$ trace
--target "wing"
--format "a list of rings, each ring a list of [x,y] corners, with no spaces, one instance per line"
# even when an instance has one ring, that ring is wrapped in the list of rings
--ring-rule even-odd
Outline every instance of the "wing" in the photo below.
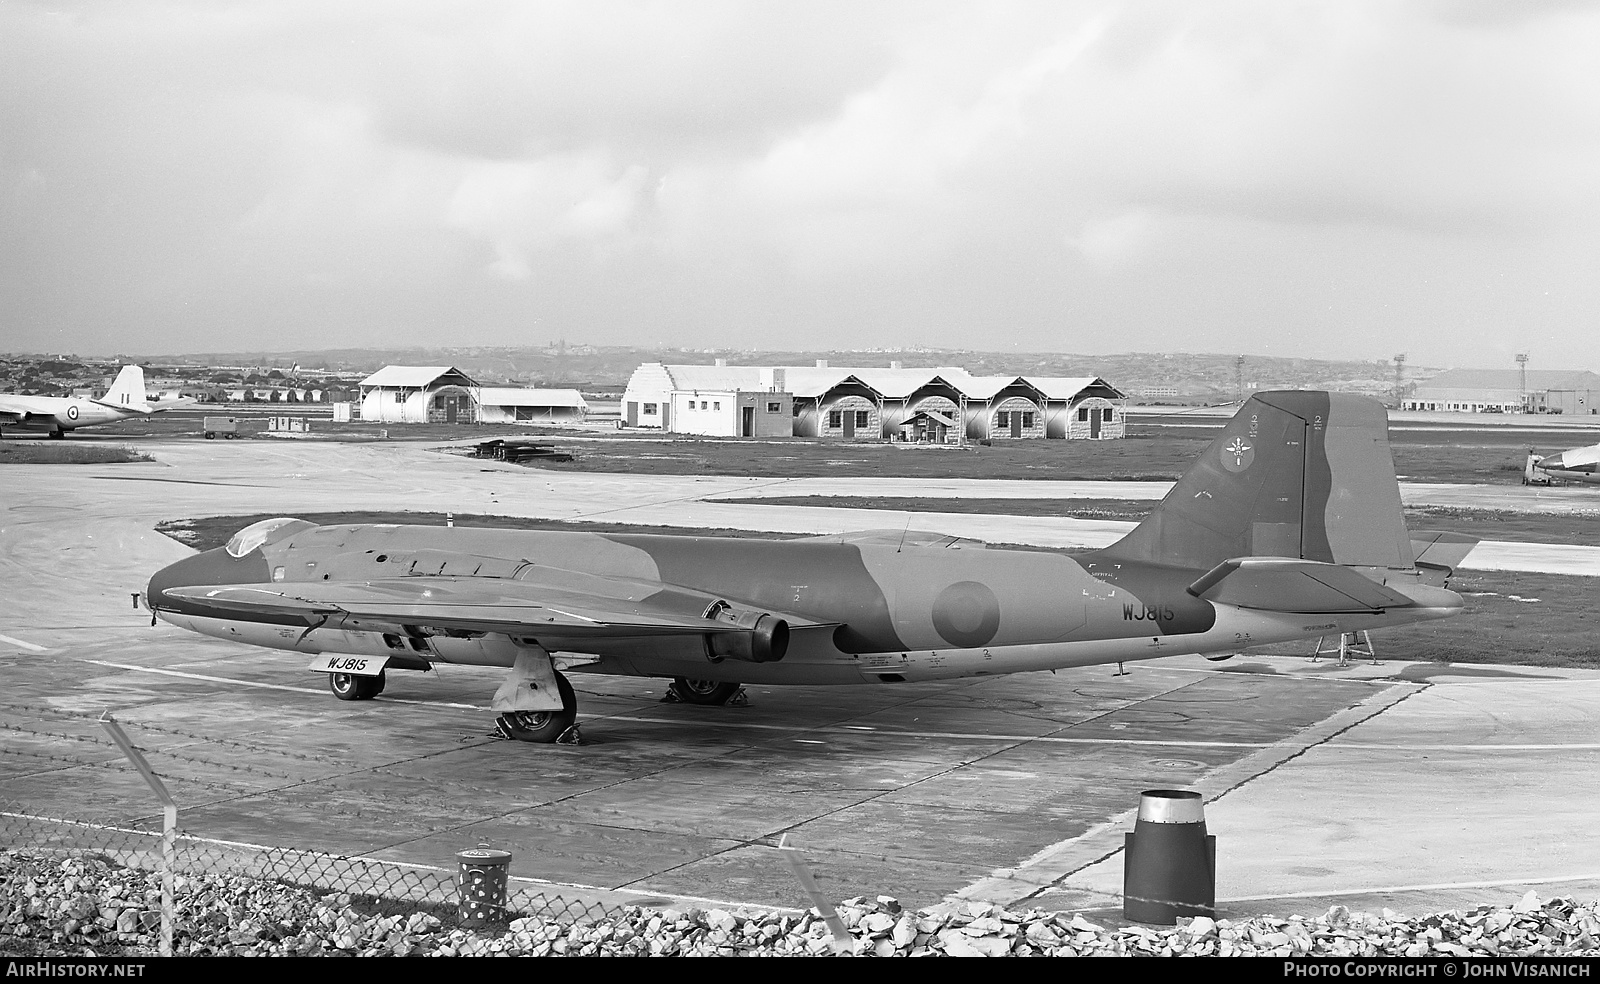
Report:
[[[235,612],[298,616],[311,626],[340,615],[366,623],[424,626],[482,632],[552,633],[568,639],[751,632],[751,626],[726,617],[736,603],[664,587],[652,596],[631,600],[494,578],[412,577],[357,582],[299,582],[244,585],[191,586],[165,589],[166,595],[197,605]],[[760,610],[758,605],[744,608],[781,619],[796,629],[836,625],[792,615]]]
[[[0,395],[0,417],[11,423],[21,423],[34,416],[52,416],[52,414],[40,411],[38,407],[22,399],[12,396]]]

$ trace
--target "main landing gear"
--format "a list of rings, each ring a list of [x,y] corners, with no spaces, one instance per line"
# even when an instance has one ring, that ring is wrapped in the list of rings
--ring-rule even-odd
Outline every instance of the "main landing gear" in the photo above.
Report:
[[[713,706],[723,705],[741,691],[741,684],[711,680],[701,680],[678,677],[668,686],[669,695],[681,702],[700,705]]]
[[[328,673],[330,690],[339,699],[348,701],[372,699],[382,692],[386,684],[385,674],[381,672],[376,676],[361,676],[345,673]]]
[[[537,743],[556,743],[576,723],[577,705],[574,691],[564,675],[557,672],[554,676],[562,706],[559,710],[511,711],[498,716],[497,725],[501,734],[514,740]]]

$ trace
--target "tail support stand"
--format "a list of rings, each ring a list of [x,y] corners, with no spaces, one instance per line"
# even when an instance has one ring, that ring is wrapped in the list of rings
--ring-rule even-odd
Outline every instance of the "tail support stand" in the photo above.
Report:
[[[1337,653],[1339,658],[1337,666],[1341,668],[1349,666],[1351,656],[1371,658],[1371,665],[1381,665],[1377,658],[1368,632],[1364,630],[1340,633],[1336,647],[1325,647],[1326,637],[1319,637],[1315,650],[1310,659],[1311,662],[1318,662],[1321,656]]]

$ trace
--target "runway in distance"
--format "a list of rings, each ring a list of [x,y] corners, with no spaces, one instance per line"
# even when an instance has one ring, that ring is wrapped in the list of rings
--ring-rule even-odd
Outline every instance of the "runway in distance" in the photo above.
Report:
[[[81,427],[103,424],[192,404],[192,399],[148,401],[142,367],[128,364],[122,368],[107,393],[101,399],[0,394],[0,434],[7,429],[46,430],[51,438],[61,439],[66,431]]]
[[[1551,485],[1555,481],[1600,482],[1600,445],[1600,444],[1583,447],[1570,449],[1549,456],[1540,456],[1530,450],[1525,466],[1523,480],[1524,485]]]
[[[308,653],[342,700],[368,700],[381,693],[389,670],[424,670],[442,662],[510,667],[491,705],[504,735],[530,742],[557,742],[576,721],[577,703],[565,673],[583,672],[671,678],[672,692],[687,703],[722,704],[744,683],[885,685],[1199,654],[1218,659],[1250,647],[1449,617],[1463,606],[1445,580],[1477,540],[1449,533],[1410,534],[1405,527],[1382,405],[1365,397],[1285,390],[1252,396],[1147,519],[1112,546],[1072,554],[995,547],[932,533],[873,531],[786,540],[388,525],[318,525],[291,518],[268,519],[240,530],[228,543],[155,572],[143,597],[156,618],[219,639]]]

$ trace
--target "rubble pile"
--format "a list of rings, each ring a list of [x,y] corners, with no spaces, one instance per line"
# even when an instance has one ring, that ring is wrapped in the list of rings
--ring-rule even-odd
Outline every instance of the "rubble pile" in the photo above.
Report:
[[[922,910],[907,910],[891,897],[851,899],[837,909],[850,939],[837,943],[820,915],[712,909],[617,909],[603,920],[572,923],[520,917],[492,930],[473,932],[422,910],[381,916],[358,911],[351,897],[244,877],[177,875],[174,952],[181,955],[671,955],[1052,956],[1090,955],[1435,956],[1600,956],[1600,905],[1561,898],[1540,901],[1532,892],[1511,907],[1483,907],[1416,918],[1351,912],[1339,905],[1317,918],[1188,919],[1175,928],[1104,927],[1074,913],[1014,912],[986,903],[948,902]],[[0,855],[0,951],[15,955],[112,956],[155,955],[160,937],[160,875],[92,857],[60,857],[11,851]]]

